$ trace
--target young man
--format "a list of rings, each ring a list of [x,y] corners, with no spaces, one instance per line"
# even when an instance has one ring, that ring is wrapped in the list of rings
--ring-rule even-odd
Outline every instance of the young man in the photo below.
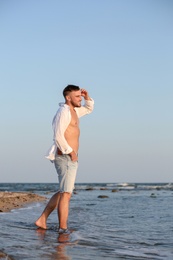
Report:
[[[35,223],[39,227],[45,229],[47,228],[46,223],[48,217],[53,210],[57,208],[59,223],[59,233],[69,233],[67,225],[69,210],[69,206],[70,200],[74,187],[78,165],[78,160],[79,138],[80,133],[79,124],[79,118],[83,116],[92,112],[94,107],[94,101],[90,97],[86,89],[81,89],[77,86],[73,85],[68,85],[63,91],[63,95],[65,99],[65,103],[59,103],[60,107],[57,112],[53,120],[54,142],[50,149],[46,158],[47,158],[54,162],[55,167],[58,174],[59,182],[59,191],[52,196],[46,207],[41,215]],[[85,102],[84,106],[81,106],[82,97],[84,98]]]

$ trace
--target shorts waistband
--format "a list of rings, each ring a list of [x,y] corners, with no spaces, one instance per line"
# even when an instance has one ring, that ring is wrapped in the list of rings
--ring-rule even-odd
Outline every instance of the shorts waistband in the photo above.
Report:
[[[57,147],[57,152],[55,152],[59,155],[64,155],[60,149],[58,148]],[[71,156],[68,154],[67,154],[67,155]],[[78,152],[77,155],[78,157]]]

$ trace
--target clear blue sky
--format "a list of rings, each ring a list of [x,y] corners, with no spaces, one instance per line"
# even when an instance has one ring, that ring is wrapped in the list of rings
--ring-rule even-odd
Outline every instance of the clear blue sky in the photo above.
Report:
[[[63,101],[62,90],[68,84],[77,84],[82,88],[86,88],[95,101],[95,109],[93,113],[81,119],[80,124],[81,130],[78,173],[77,182],[172,182],[173,172],[173,2],[168,0],[63,0],[36,0],[24,1],[0,0],[0,113],[1,117],[0,138],[0,182],[57,182],[57,176],[53,165],[43,157],[52,143],[52,134],[51,121],[58,107],[59,102]]]

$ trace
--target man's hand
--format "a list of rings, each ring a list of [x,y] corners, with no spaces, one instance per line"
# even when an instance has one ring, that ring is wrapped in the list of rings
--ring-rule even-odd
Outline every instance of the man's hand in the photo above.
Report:
[[[84,97],[85,100],[91,100],[91,99],[89,95],[87,90],[83,89],[81,89],[81,96]]]
[[[70,156],[72,161],[74,162],[78,161],[78,157],[76,153],[73,151],[69,154]]]

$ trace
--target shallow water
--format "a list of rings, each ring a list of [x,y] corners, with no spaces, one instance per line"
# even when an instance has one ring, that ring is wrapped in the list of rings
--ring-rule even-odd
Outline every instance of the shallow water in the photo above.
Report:
[[[154,185],[142,184],[132,185],[124,184],[120,185],[114,184],[81,184],[76,186],[77,190],[77,194],[73,196],[71,200],[69,220],[69,228],[74,230],[69,236],[59,236],[57,232],[57,217],[56,212],[53,212],[48,221],[49,230],[43,231],[37,230],[33,223],[41,213],[46,203],[35,203],[20,209],[16,209],[9,213],[0,213],[0,249],[16,260],[31,259],[55,260],[56,259],[114,259],[173,259],[173,206],[173,194],[172,185],[158,184]],[[5,184],[0,184],[0,190],[31,191],[44,195],[49,191],[52,191],[46,195],[49,198],[57,188],[57,184]],[[105,195],[109,198],[99,199],[98,195]],[[119,192],[111,192],[115,187]],[[93,190],[86,190],[87,187],[93,188]],[[106,190],[100,190],[100,188],[106,188]]]

